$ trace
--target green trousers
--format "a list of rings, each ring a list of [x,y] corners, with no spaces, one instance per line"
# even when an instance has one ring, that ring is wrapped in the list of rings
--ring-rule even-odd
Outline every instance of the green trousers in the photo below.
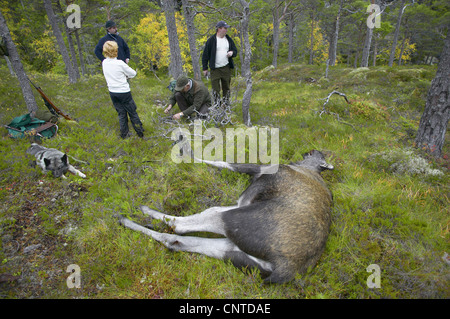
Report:
[[[231,70],[228,64],[226,66],[212,70],[211,71],[211,81],[213,98],[215,103],[217,99],[220,99],[220,92],[222,88],[222,98],[229,98],[229,94],[231,81]]]

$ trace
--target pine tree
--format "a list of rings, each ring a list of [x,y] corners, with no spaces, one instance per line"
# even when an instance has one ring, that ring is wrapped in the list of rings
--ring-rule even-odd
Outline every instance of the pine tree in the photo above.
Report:
[[[447,126],[450,116],[450,30],[448,30],[443,50],[435,77],[432,82],[428,94],[424,112],[421,118],[416,139],[416,146],[424,149],[436,157],[440,157],[445,139],[445,135],[447,130]]]
[[[21,60],[11,36],[9,29],[1,11],[0,12],[0,36],[5,40],[7,48],[11,63],[19,81],[24,99],[29,113],[32,113],[32,116],[37,111],[38,107],[34,97],[32,89],[29,82],[23,66]]]

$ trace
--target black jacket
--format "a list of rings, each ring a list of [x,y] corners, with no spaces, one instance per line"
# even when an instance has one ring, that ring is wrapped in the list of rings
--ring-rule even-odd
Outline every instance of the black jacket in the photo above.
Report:
[[[108,33],[103,37],[101,38],[95,48],[95,54],[101,62],[102,61],[106,58],[103,55],[103,46],[106,41],[116,41],[118,45],[118,59],[119,59],[125,62],[126,59],[130,59],[130,51],[128,46],[124,40],[118,35],[113,35],[109,33]]]
[[[208,61],[209,63],[209,67],[211,70],[215,69],[215,60],[217,43],[216,39],[216,35],[212,35],[207,41],[202,55],[202,60],[203,70],[208,70]],[[237,52],[238,52],[234,42],[228,35],[225,35],[229,43],[229,50],[234,52],[233,53],[232,57],[228,58],[230,68],[233,69],[234,67],[233,60],[232,58],[237,56]]]

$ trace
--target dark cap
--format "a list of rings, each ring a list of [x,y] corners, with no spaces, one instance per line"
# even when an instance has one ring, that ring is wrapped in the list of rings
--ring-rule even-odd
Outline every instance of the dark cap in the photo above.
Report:
[[[220,21],[216,24],[216,28],[220,28],[222,27],[229,28],[229,25],[224,21]]]
[[[110,20],[106,22],[105,27],[107,29],[108,29],[112,27],[116,26],[116,23],[114,21]]]
[[[187,85],[189,81],[187,77],[188,76],[182,75],[180,76],[179,76],[176,82],[175,92],[176,91],[180,91]]]

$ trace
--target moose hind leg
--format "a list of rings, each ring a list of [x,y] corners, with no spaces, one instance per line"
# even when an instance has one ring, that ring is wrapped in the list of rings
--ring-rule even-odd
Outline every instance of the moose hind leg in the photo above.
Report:
[[[189,252],[197,253],[218,259],[222,259],[226,258],[227,254],[231,252],[240,249],[227,238],[205,238],[190,236],[182,236],[154,231],[140,225],[126,218],[121,217],[119,221],[122,225],[128,228],[142,233],[151,237],[155,240],[161,243],[171,250]]]
[[[205,238],[190,236],[181,236],[172,234],[156,232],[140,225],[126,218],[120,218],[119,222],[126,227],[133,230],[141,232],[166,246],[166,247],[171,250],[197,253],[221,260],[230,260],[235,267],[248,269],[255,267],[259,269],[263,278],[271,275],[274,267],[271,263],[249,255],[238,248],[232,241],[227,238]]]
[[[165,214],[159,212],[151,209],[146,206],[141,206],[141,211],[145,214],[155,219],[161,220],[174,229],[177,234],[183,234],[191,232],[208,232],[225,235],[224,225],[222,218],[222,213],[235,208],[237,206],[223,207],[214,207],[207,209],[201,213],[183,217],[178,217]]]

